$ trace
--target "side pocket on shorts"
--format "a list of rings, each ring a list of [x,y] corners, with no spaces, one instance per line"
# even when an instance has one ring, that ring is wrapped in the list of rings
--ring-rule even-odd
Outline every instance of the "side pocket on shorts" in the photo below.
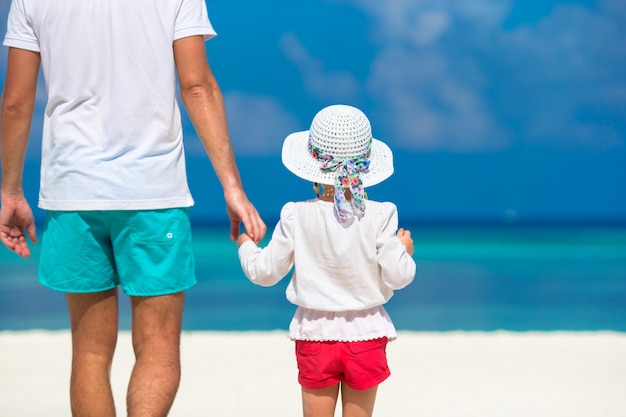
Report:
[[[45,261],[51,265],[56,264],[62,265],[75,262],[72,257],[81,253],[86,243],[91,236],[89,224],[85,221],[80,213],[72,212],[50,211],[46,211],[46,220],[44,226],[44,232],[42,236],[42,250],[46,249]],[[48,252],[55,255],[48,256]]]
[[[295,346],[297,354],[303,356],[314,356],[319,354],[321,350],[321,342],[313,341],[300,340],[296,340]]]
[[[387,343],[387,338],[379,338],[377,339],[364,341],[350,342],[348,344],[350,350],[353,354],[357,354],[377,349],[381,349],[385,350]]]
[[[132,220],[128,223],[131,230],[131,240],[139,244],[170,246],[174,244],[178,238],[181,231],[181,219],[171,215],[167,219],[163,214],[164,210],[138,212]]]

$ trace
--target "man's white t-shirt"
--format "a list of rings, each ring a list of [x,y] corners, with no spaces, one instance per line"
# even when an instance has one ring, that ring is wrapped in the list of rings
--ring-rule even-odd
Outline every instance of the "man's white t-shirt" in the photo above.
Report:
[[[172,42],[188,36],[201,35],[207,40],[216,34],[209,20],[205,0],[12,0],[4,45],[39,52],[48,96],[44,119],[39,207],[50,210],[139,210],[192,206],[193,202],[187,183],[180,112],[176,99],[176,76]]]

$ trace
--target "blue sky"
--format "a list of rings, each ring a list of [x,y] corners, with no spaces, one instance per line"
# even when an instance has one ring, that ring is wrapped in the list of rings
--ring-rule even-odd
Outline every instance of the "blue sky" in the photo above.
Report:
[[[390,145],[395,155],[396,173],[387,181],[368,190],[371,199],[394,201],[399,207],[401,220],[428,222],[626,221],[626,26],[626,3],[622,0],[584,1],[516,0],[309,0],[304,2],[233,0],[208,2],[209,15],[219,35],[207,43],[208,58],[224,92],[232,138],[247,192],[269,223],[276,218],[283,202],[313,197],[310,184],[293,176],[280,164],[280,148],[284,137],[292,131],[307,129],[317,110],[338,102],[359,107],[369,116],[375,136]],[[225,218],[220,188],[201,147],[187,121],[186,142],[190,185],[197,203],[192,212],[196,221],[218,221]],[[27,160],[26,188],[32,203],[36,202],[40,123],[35,123]],[[0,0],[3,31],[9,0]],[[42,90],[36,110],[40,120],[45,98]],[[6,47],[1,55],[3,80],[6,55]]]

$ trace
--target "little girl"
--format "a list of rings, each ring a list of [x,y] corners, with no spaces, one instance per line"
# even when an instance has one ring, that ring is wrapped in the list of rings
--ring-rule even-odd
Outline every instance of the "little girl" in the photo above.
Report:
[[[372,138],[370,123],[361,111],[351,106],[333,105],[323,109],[314,117],[309,131],[296,132],[286,137],[282,150],[282,163],[297,176],[314,183],[317,199],[286,203],[281,210],[280,219],[267,246],[261,250],[244,232],[238,240],[239,256],[244,273],[253,283],[264,286],[275,285],[295,267],[286,292],[288,300],[298,306],[289,328],[289,337],[294,341],[299,372],[298,380],[302,387],[303,413],[305,417],[332,417],[341,390],[343,417],[372,416],[378,385],[390,375],[386,357],[386,344],[397,337],[392,321],[383,306],[397,290],[411,283],[417,266],[412,258],[413,244],[409,231],[398,228],[397,207],[391,203],[366,200],[364,188],[381,182],[393,173],[392,152],[384,143]]]

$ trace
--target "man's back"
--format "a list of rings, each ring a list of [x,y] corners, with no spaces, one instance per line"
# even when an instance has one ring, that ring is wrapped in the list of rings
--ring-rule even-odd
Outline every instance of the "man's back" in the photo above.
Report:
[[[207,16],[203,0],[16,0],[11,7],[5,45],[39,52],[48,94],[48,103],[45,111],[40,206],[46,209],[63,210],[157,208],[192,205],[193,201],[186,186],[180,114],[175,98],[176,87],[175,64],[171,45],[175,40],[192,35],[201,35],[206,39],[215,35]]]

